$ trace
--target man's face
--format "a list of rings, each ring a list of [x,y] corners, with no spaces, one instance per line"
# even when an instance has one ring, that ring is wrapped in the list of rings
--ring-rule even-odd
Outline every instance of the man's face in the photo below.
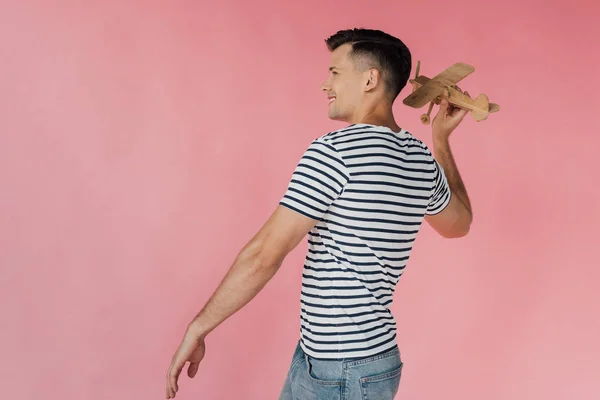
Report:
[[[329,75],[326,81],[322,84],[321,88],[325,93],[329,102],[329,118],[335,120],[343,121],[351,123],[352,117],[360,104],[364,96],[363,86],[365,78],[363,73],[357,72],[353,63],[349,56],[352,46],[351,44],[344,44],[331,53],[331,63],[329,67]]]

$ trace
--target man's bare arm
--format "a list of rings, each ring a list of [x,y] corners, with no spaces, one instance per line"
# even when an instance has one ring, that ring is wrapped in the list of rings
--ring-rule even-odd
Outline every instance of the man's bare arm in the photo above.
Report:
[[[261,229],[244,248],[237,257],[234,263],[212,296],[204,307],[196,316],[190,324],[189,329],[195,333],[198,338],[203,338],[224,321],[248,303],[258,294],[278,270],[288,253],[295,248],[317,221],[301,215],[282,206],[278,206],[273,214]]]
[[[442,167],[446,176],[451,193],[451,199],[449,203],[443,211],[435,215],[427,215],[425,218],[430,225],[442,236],[448,238],[455,238],[462,237],[468,234],[472,220],[472,215],[471,204],[465,187],[453,157],[449,143],[448,138],[434,139],[433,149],[435,158]]]
[[[455,238],[462,237],[468,234],[473,217],[471,205],[466,189],[459,172],[450,148],[449,137],[456,127],[460,124],[467,113],[465,109],[457,109],[448,104],[447,100],[443,100],[440,104],[440,108],[432,124],[433,151],[435,159],[443,167],[451,194],[451,200],[444,210],[435,215],[426,215],[425,220],[442,236],[448,238]]]
[[[174,398],[179,389],[178,379],[186,363],[189,362],[188,373],[189,378],[194,377],[205,354],[205,339],[207,335],[228,318],[252,300],[275,274],[288,254],[318,222],[279,204],[275,211],[261,229],[242,250],[220,284],[203,309],[195,317],[189,325],[180,346],[173,356],[166,378],[166,399]]]
[[[472,214],[470,201],[468,196],[467,191],[459,172],[452,153],[448,139],[442,139],[434,140],[433,148],[434,156],[438,162],[443,167],[448,183],[453,195],[457,197],[466,208],[469,215]]]

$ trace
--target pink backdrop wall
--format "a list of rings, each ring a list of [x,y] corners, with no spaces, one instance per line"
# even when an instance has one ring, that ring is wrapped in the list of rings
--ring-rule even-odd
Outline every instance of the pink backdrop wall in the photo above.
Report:
[[[598,234],[600,192],[597,175],[600,58],[597,51],[599,6],[592,1],[417,2],[313,1],[283,5],[279,1],[226,2],[71,2],[3,1],[0,21],[0,310],[2,317],[0,378],[4,399],[163,399],[165,372],[187,324],[212,293],[238,253],[275,208],[303,151],[313,138],[343,125],[327,120],[326,101],[318,86],[326,78],[329,56],[322,40],[339,29],[358,26],[380,28],[404,39],[428,77],[457,61],[471,62],[478,69],[460,85],[474,95],[484,92],[503,109],[478,125],[469,116],[451,142],[474,206],[475,222],[468,238],[447,241],[425,226],[391,307],[400,326],[398,338],[405,364],[399,399],[590,399],[600,395],[600,344]],[[222,325],[207,339],[208,351],[196,380],[183,379],[178,399],[275,399],[280,391],[298,335],[299,292],[305,241],[288,257],[279,273],[252,303]],[[397,101],[398,122],[430,145],[429,128],[419,123],[420,110],[410,110]]]

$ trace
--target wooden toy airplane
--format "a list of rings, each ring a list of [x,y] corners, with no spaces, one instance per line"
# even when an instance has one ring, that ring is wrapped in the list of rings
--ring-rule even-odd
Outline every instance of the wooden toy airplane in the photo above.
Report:
[[[440,105],[440,100],[447,99],[449,103],[457,107],[471,111],[473,118],[478,122],[486,119],[490,113],[497,112],[500,108],[498,104],[490,103],[486,94],[481,94],[473,99],[463,93],[455,84],[470,74],[475,70],[474,67],[464,63],[456,63],[431,79],[423,75],[419,75],[420,62],[419,60],[416,70],[415,78],[409,80],[413,87],[413,92],[402,101],[406,105],[415,108],[420,108],[430,102],[429,108],[426,114],[421,115],[421,122],[426,125],[430,123],[430,114],[434,103]]]

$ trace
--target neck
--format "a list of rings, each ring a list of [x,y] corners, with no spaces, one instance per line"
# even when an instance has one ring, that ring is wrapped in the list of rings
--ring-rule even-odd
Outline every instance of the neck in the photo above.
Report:
[[[392,110],[391,105],[385,104],[380,104],[379,106],[367,111],[357,112],[351,123],[358,124],[368,124],[386,127],[395,132],[401,131],[401,127],[396,122]]]

